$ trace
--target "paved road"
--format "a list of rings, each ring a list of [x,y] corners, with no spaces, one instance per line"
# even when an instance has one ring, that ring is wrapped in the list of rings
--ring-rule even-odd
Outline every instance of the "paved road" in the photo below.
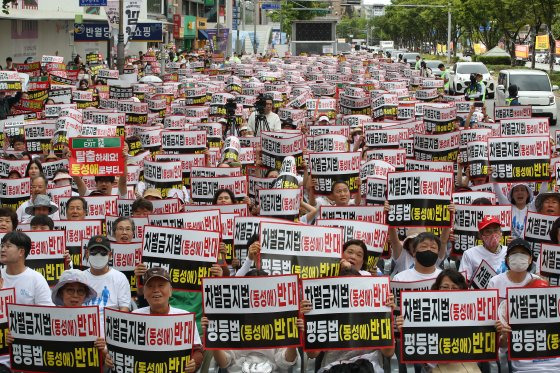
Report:
[[[535,68],[549,71],[549,65],[547,64],[536,63],[535,66]],[[554,65],[554,71],[560,71],[560,65]],[[529,61],[526,65],[526,67],[531,67],[531,63]]]

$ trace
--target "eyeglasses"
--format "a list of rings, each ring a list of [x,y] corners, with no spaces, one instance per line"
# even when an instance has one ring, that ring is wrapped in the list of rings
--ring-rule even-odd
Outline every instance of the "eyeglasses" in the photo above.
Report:
[[[82,296],[86,295],[87,292],[86,289],[82,288],[63,288],[64,292],[70,295],[76,295]]]

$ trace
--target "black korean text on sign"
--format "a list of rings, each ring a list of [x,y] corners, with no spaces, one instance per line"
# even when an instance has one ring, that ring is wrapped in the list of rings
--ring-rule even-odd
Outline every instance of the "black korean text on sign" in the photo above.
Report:
[[[9,329],[14,341],[11,347],[10,362],[13,369],[19,371],[42,372],[49,373],[54,371],[62,373],[84,372],[93,373],[100,373],[102,369],[99,349],[93,345],[99,334],[99,320],[98,307],[51,307],[8,304],[8,315]]]
[[[393,346],[393,336],[391,324],[392,316],[391,308],[386,306],[390,293],[389,277],[342,277],[344,278],[303,279],[303,297],[312,303],[312,311],[305,315],[305,327],[304,350],[311,350],[350,349],[357,348],[381,348]]]
[[[498,290],[475,290],[467,292],[445,291],[428,291],[414,292],[406,291],[401,294],[401,314],[404,319],[401,338],[401,354],[403,362],[418,363],[472,361],[491,361],[496,360],[498,355],[495,325],[497,319],[498,297]]]
[[[172,286],[175,290],[192,291],[200,291],[201,279],[210,276],[210,269],[217,261],[220,238],[220,231],[202,231],[152,226],[146,226],[144,232],[142,260],[147,267],[164,267],[169,271]]]
[[[387,223],[391,226],[399,226],[412,227],[416,226],[439,227],[447,227],[451,226],[449,207],[454,182],[452,173],[438,172],[409,171],[405,172],[392,173],[388,174],[388,199],[390,207],[387,219]]]
[[[213,350],[222,349],[253,349],[291,347],[300,346],[299,330],[297,326],[297,319],[299,311],[298,284],[297,276],[293,275],[254,278],[250,277],[203,278],[203,311],[209,322],[204,335],[204,343],[205,349]]]
[[[105,334],[109,355],[112,359],[115,366],[114,371],[123,372],[132,369],[131,371],[155,371],[174,373],[183,373],[190,360],[195,338],[194,334],[196,329],[195,317],[193,313],[162,315],[151,315],[127,313],[107,308],[105,312]]]
[[[559,357],[560,337],[559,293],[560,287],[549,287],[545,288],[507,288],[507,302],[508,322],[512,329],[509,339],[509,358],[513,360],[528,359],[532,360]]]

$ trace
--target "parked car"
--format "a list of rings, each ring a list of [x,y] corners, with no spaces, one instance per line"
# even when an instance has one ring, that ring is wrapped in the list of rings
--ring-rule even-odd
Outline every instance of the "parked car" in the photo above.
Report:
[[[451,94],[464,94],[466,88],[470,83],[470,75],[473,73],[478,73],[482,74],[484,82],[486,86],[486,98],[494,99],[495,89],[495,83],[490,73],[485,65],[480,62],[458,62],[453,65],[449,75],[450,88]]]
[[[408,64],[413,68],[415,67],[416,60],[416,56],[420,56],[420,54],[418,53],[410,52],[408,53],[404,53],[403,56],[403,62],[405,58],[406,59]]]
[[[549,60],[548,59],[548,54],[546,53],[537,53],[535,56],[535,61],[536,63],[540,63],[547,64]]]
[[[438,60],[425,60],[426,64],[426,66],[432,70],[433,75],[438,77],[442,75],[443,72],[439,70],[438,66],[443,63],[442,61]]]
[[[508,91],[509,86],[515,84],[518,88],[518,100],[521,105],[531,105],[533,116],[540,117],[548,117],[550,125],[556,125],[557,121],[558,109],[555,98],[554,91],[559,90],[557,85],[551,86],[550,80],[548,74],[541,70],[520,69],[516,70],[503,70],[499,73],[496,97],[496,106],[505,106],[505,99],[509,96]]]

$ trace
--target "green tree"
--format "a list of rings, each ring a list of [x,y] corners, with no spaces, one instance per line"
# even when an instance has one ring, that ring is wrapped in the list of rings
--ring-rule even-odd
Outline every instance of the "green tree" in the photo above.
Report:
[[[350,17],[345,15],[339,22],[337,25],[337,37],[349,39],[353,38],[358,39],[367,39],[367,19],[364,17]],[[350,35],[354,35],[351,38]]]
[[[311,2],[297,3],[297,1],[282,1],[281,8],[280,10],[273,11],[269,13],[271,18],[274,22],[280,22],[281,24],[282,31],[288,33],[286,34],[291,35],[292,23],[297,20],[309,20],[317,16],[327,16],[330,12],[327,3],[315,2]],[[311,8],[312,10],[305,9],[297,10],[300,8]]]

